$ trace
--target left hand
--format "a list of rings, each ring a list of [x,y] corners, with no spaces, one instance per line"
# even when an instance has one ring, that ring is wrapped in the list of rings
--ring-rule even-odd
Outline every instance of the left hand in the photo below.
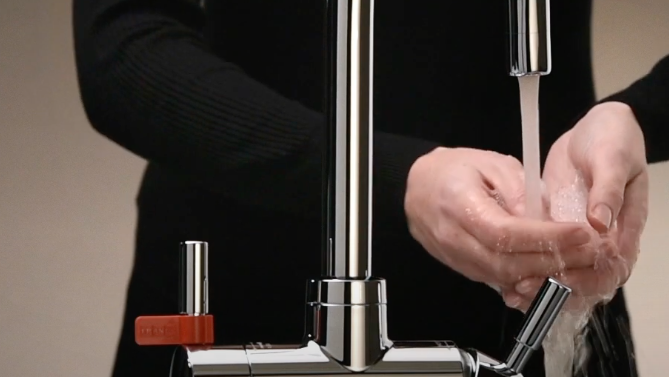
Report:
[[[620,102],[609,102],[596,105],[570,130],[561,136],[551,148],[545,165],[543,177],[550,198],[566,187],[572,186],[578,179],[582,179],[586,190],[587,202],[586,217],[593,229],[601,235],[603,255],[594,266],[582,269],[568,270],[557,276],[560,281],[573,289],[569,307],[593,306],[597,302],[612,298],[616,290],[628,280],[639,253],[640,238],[646,222],[648,211],[649,182],[643,133],[630,107]],[[516,287],[516,292],[521,300],[520,309],[526,309],[542,284],[544,276],[521,281]]]

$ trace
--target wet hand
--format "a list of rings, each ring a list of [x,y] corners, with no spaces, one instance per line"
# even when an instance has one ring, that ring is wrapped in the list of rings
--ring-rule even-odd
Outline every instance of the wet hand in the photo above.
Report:
[[[511,292],[521,280],[535,276],[547,276],[558,272],[563,268],[578,270],[593,265],[597,256],[597,251],[588,247],[591,236],[585,224],[535,220],[523,217],[524,207],[524,182],[523,167],[517,159],[493,152],[462,148],[439,148],[417,160],[412,167],[408,179],[405,200],[405,209],[411,234],[435,258],[471,280],[501,288],[502,292]],[[556,258],[555,250],[561,250],[562,261]]]
[[[609,300],[618,288],[628,280],[638,255],[640,239],[648,213],[648,175],[643,134],[630,108],[623,103],[611,102],[597,105],[570,130],[561,137],[552,147],[546,162],[543,179],[554,205],[565,205],[565,198],[560,198],[560,192],[571,186],[583,184],[586,203],[582,204],[583,218],[601,237],[597,237],[595,247],[600,249],[601,255],[594,266],[578,269],[566,268],[559,280],[574,290],[571,306],[592,305],[597,302]],[[538,289],[544,278],[536,278],[520,283],[516,292],[524,296],[524,307]]]

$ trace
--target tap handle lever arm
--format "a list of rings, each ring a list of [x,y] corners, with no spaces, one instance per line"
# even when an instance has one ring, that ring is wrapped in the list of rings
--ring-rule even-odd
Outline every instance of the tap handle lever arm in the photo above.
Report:
[[[535,350],[539,349],[544,339],[571,293],[571,289],[555,280],[551,278],[547,278],[531,305],[525,317],[523,325],[516,338],[517,343],[521,344],[528,348]]]
[[[480,353],[476,353],[480,367],[493,371],[500,375],[507,377],[519,376],[534,352],[540,348],[544,339],[571,293],[571,289],[552,278],[547,278],[528,310],[522,327],[515,339],[516,343],[505,362],[500,363]]]

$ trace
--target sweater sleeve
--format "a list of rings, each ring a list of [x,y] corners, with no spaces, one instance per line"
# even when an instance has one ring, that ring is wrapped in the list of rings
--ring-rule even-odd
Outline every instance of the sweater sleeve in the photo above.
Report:
[[[223,60],[210,51],[200,32],[204,22],[204,14],[194,3],[180,0],[74,0],[73,15],[76,62],[81,98],[89,121],[96,130],[126,149],[150,161],[161,165],[198,182],[208,189],[240,202],[311,217],[320,216],[322,197],[322,158],[325,141],[325,116],[287,98],[245,74],[241,68]],[[378,132],[374,136],[374,190],[375,212],[381,211],[381,221],[405,227],[403,201],[408,171],[416,158],[439,146],[429,142]]]
[[[601,102],[614,101],[625,103],[631,107],[644,133],[647,152],[647,159],[651,163],[669,160],[669,149],[667,145],[669,138],[669,55],[655,65],[650,73],[640,79],[624,90],[606,98]]]

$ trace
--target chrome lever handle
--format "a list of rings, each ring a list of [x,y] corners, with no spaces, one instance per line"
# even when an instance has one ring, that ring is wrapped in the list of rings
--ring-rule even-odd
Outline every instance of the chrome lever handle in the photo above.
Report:
[[[534,352],[540,348],[544,339],[573,290],[552,278],[548,278],[542,286],[527,312],[523,325],[515,339],[516,343],[505,362],[501,363],[477,352],[478,365],[482,368],[493,371],[500,375],[507,377],[519,376]]]
[[[551,278],[548,278],[533,301],[527,313],[522,327],[516,338],[516,344],[507,359],[506,365],[517,373],[520,373],[533,353],[540,348],[544,339],[564,305],[572,291],[570,288]]]

